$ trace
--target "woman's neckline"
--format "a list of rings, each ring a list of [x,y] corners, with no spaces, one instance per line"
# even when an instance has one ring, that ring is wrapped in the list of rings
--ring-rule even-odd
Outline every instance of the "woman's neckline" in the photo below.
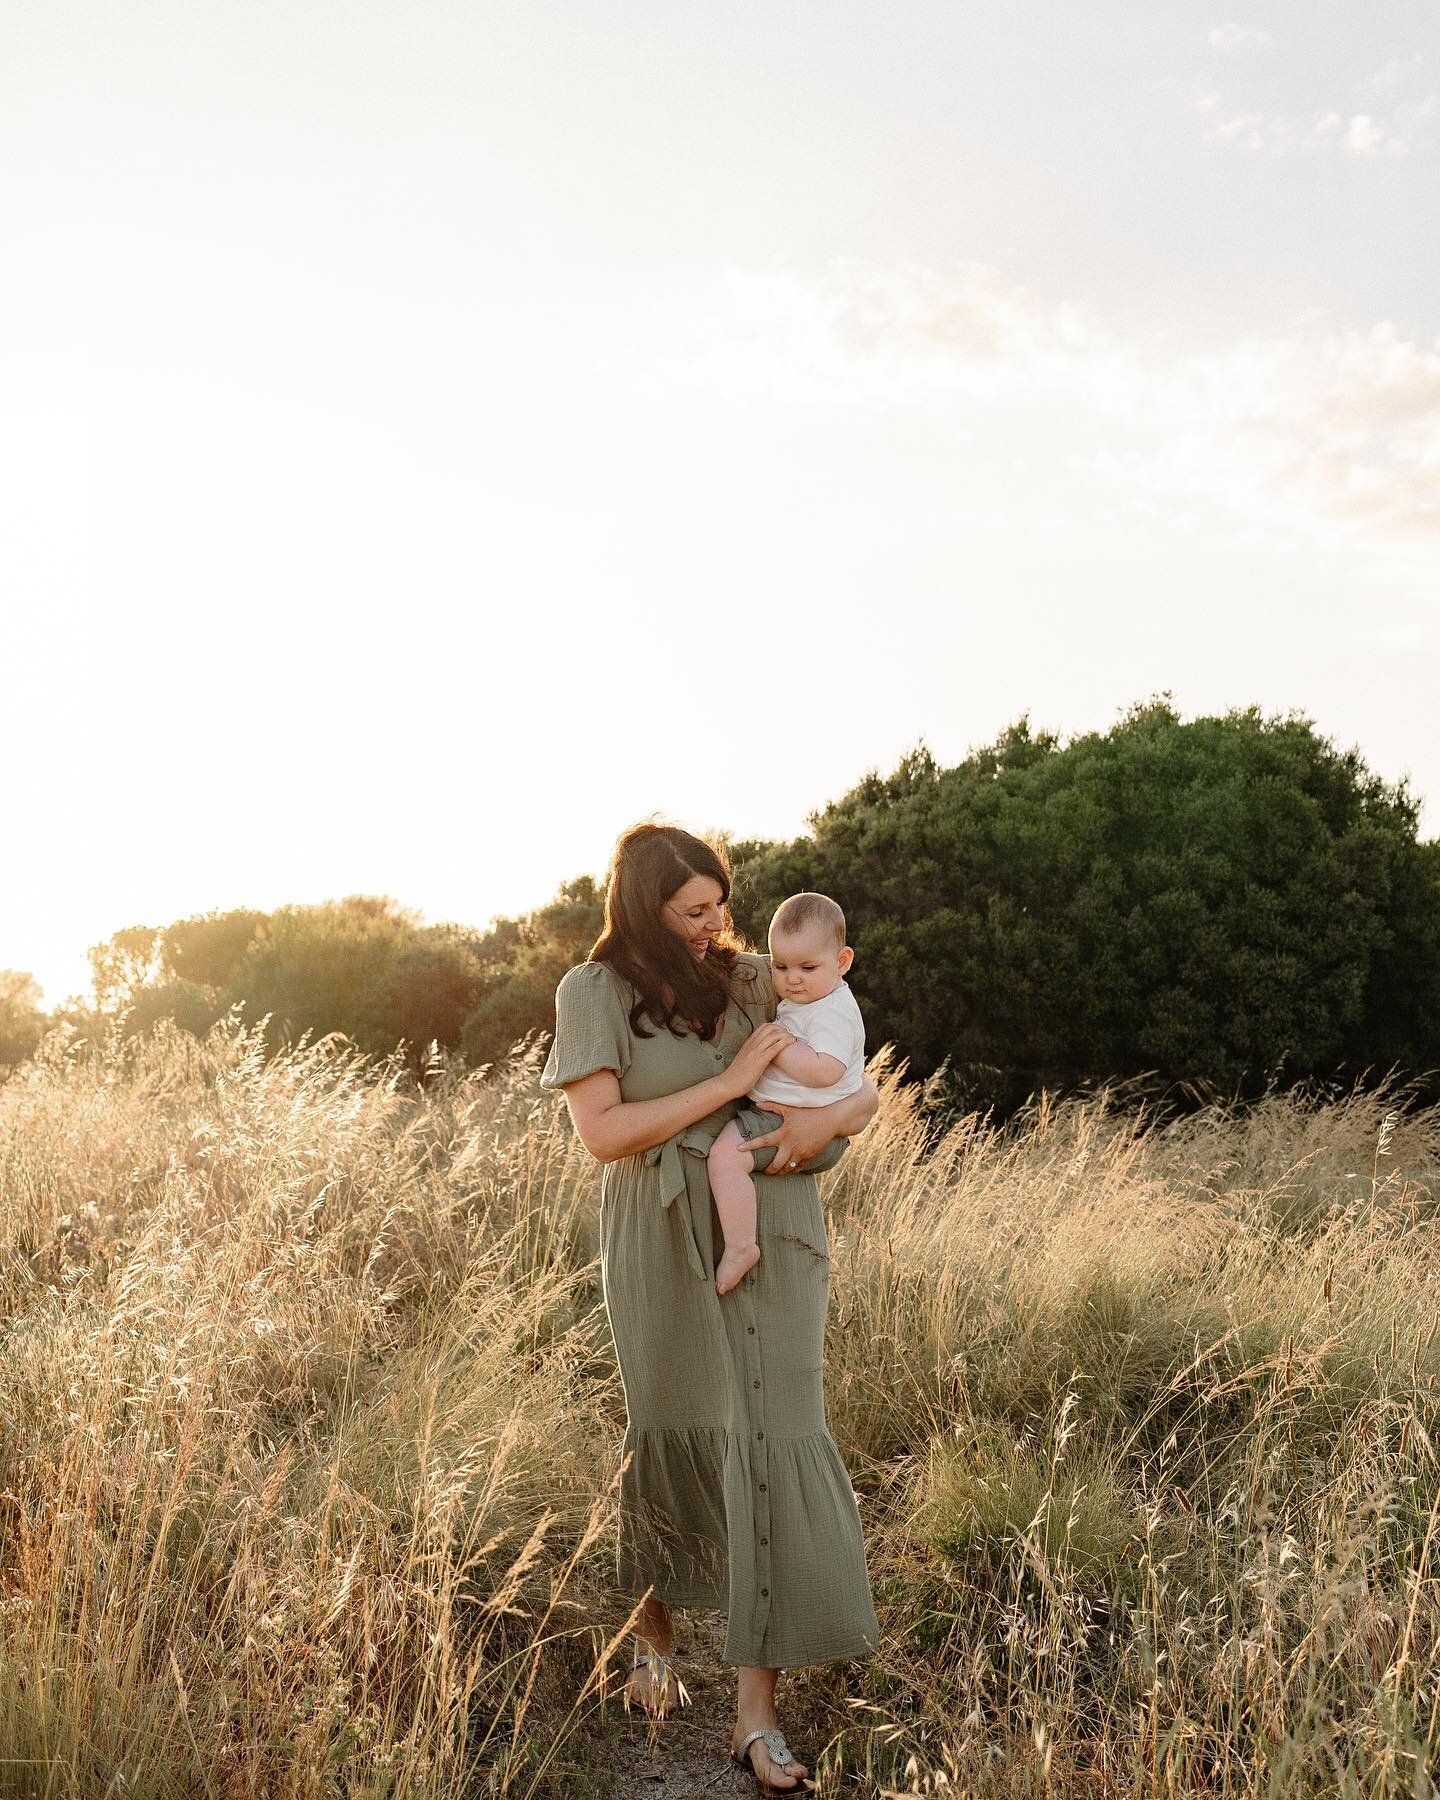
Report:
[[[724,1036],[737,1002],[733,989],[733,981],[730,992],[727,997],[726,1004],[713,1035],[699,1040],[708,1048],[718,1048]],[[743,966],[737,960],[736,968]],[[666,991],[662,989],[662,994]]]
[[[720,1017],[715,1033],[709,1037],[698,1040],[710,1048],[717,1048],[722,1040],[729,1021],[731,1012],[734,1003],[733,998],[726,1001],[726,1006]]]

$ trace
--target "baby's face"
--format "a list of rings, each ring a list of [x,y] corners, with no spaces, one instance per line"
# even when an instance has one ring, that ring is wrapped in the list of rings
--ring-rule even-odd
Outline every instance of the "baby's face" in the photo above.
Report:
[[[790,933],[771,932],[769,942],[776,998],[804,1004],[823,998],[837,988],[854,955],[848,946],[837,946],[832,932],[814,926]]]

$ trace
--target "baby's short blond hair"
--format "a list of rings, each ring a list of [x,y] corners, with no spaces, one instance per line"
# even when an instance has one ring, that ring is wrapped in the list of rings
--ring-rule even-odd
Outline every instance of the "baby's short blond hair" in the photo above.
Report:
[[[770,925],[770,933],[791,934],[814,926],[832,932],[837,949],[845,945],[846,931],[845,916],[840,906],[828,896],[813,892],[802,892],[789,897],[777,908]]]

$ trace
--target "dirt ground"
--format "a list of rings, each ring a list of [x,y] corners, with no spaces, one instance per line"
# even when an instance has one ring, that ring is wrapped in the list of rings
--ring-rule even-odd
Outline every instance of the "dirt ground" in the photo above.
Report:
[[[614,1786],[604,1790],[610,1800],[725,1800],[759,1794],[757,1783],[730,1760],[729,1748],[734,1722],[736,1671],[720,1661],[724,1623],[720,1615],[676,1614],[676,1666],[690,1694],[691,1703],[648,1732],[645,1717],[638,1709],[626,1714],[617,1701],[613,1710],[618,1722],[608,1752],[614,1759]],[[816,1756],[798,1721],[791,1723],[785,1704],[785,1679],[782,1674],[777,1700],[782,1725],[793,1752],[814,1772]]]

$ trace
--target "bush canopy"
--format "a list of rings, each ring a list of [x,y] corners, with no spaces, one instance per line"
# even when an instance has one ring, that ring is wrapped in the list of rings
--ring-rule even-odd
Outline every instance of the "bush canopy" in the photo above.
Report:
[[[1008,1112],[1032,1093],[1142,1077],[1185,1091],[1242,1095],[1305,1078],[1354,1080],[1398,1070],[1431,1096],[1440,1059],[1440,841],[1417,841],[1418,810],[1404,782],[1389,786],[1295,715],[1264,717],[1255,707],[1183,722],[1165,696],[1131,707],[1113,728],[1062,741],[1021,719],[953,767],[941,767],[923,745],[814,814],[794,842],[734,841],[736,925],[760,946],[778,901],[797,890],[825,891],[842,904],[856,956],[849,981],[866,1014],[869,1049],[892,1042],[915,1076],[943,1074],[956,1101]],[[272,1041],[339,1030],[368,1052],[388,1053],[402,1040],[418,1059],[432,1041],[476,1064],[495,1062],[529,1032],[553,1030],[553,990],[566,969],[584,958],[601,928],[602,891],[584,875],[535,912],[474,927],[426,924],[392,899],[362,896],[268,913],[238,910],[123,931],[91,952],[98,1006],[137,1032],[166,1016],[198,1033],[237,1003],[250,1019],[269,1014]],[[34,1019],[17,987],[8,1042],[21,1049],[34,1039]]]

